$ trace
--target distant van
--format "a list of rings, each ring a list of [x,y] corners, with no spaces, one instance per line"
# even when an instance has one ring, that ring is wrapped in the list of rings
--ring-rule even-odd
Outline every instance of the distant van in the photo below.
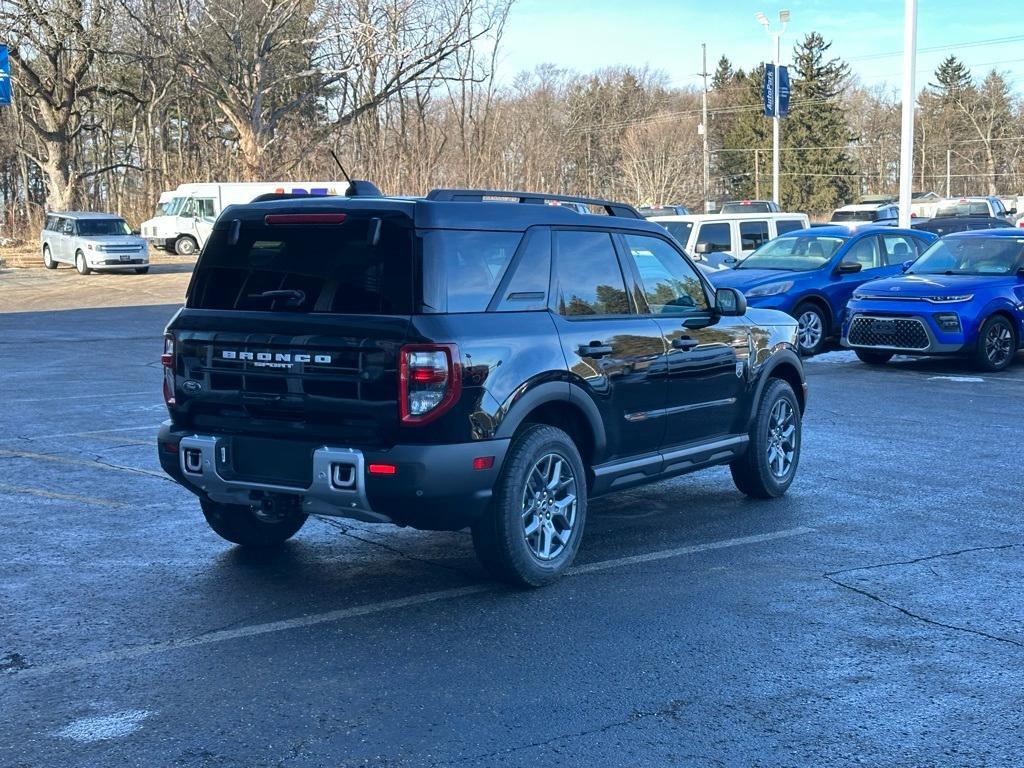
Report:
[[[750,213],[746,214],[711,214],[676,216],[659,216],[648,219],[664,226],[670,233],[698,263],[715,269],[728,267],[730,263],[740,260],[767,241],[787,232],[807,228],[809,224],[808,215],[800,213]]]

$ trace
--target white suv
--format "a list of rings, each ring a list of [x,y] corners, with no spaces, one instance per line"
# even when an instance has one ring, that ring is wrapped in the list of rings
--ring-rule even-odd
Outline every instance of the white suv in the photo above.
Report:
[[[729,267],[748,255],[765,242],[785,233],[809,227],[807,214],[797,213],[749,213],[745,214],[707,214],[699,215],[655,216],[648,219],[664,226],[701,268],[718,270]]]
[[[138,274],[144,274],[149,271],[149,254],[147,242],[133,232],[123,218],[106,213],[65,212],[47,214],[41,237],[42,258],[46,269],[54,269],[61,263],[73,264],[80,274],[86,275],[93,271],[133,271]]]

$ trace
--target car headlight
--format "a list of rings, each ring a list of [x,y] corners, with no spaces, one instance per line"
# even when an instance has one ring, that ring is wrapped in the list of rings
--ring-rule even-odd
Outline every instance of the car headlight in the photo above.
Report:
[[[962,303],[967,302],[973,299],[973,294],[964,294],[966,295],[946,296],[937,296],[923,297],[926,302],[937,304],[943,304]]]
[[[743,292],[749,298],[773,296],[784,293],[793,287],[793,281],[778,282],[771,283],[753,288]]]

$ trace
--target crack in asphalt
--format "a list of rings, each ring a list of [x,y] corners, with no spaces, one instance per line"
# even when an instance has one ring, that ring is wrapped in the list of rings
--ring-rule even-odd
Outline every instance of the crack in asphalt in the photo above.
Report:
[[[822,577],[835,585],[861,595],[897,611],[907,617],[934,627],[973,635],[989,640],[1024,648],[1024,642],[971,628],[942,622],[914,612],[865,589],[847,583],[835,577],[853,572],[916,564],[942,558],[952,557],[973,552],[1005,550],[1022,546],[1022,544],[1006,544],[1000,545],[968,548],[918,557],[911,559],[850,568],[824,573]]]

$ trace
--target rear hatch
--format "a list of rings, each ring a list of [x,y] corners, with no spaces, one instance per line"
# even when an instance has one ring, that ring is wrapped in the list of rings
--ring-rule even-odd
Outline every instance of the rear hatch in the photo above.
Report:
[[[387,447],[394,442],[398,426],[398,361],[415,303],[416,265],[412,218],[399,206],[372,209],[363,201],[354,207],[337,200],[332,206],[286,208],[257,205],[229,209],[222,215],[197,265],[184,308],[168,327],[174,338],[174,403],[171,407],[174,425],[198,432],[237,436],[234,452],[236,463],[247,453],[265,455],[269,444],[286,474],[290,455],[305,456],[313,443]],[[273,437],[273,445],[260,440]]]

